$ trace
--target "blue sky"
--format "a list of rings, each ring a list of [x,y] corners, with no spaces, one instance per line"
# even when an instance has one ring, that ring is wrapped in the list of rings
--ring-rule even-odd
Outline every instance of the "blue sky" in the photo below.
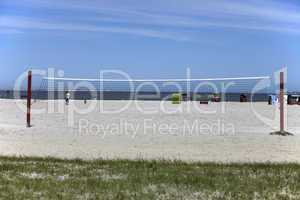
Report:
[[[0,0],[0,88],[11,88],[16,78],[29,67],[43,69],[50,67],[65,70],[65,76],[71,77],[96,78],[100,69],[116,69],[123,70],[128,73],[134,78],[181,78],[185,76],[185,71],[187,67],[191,68],[192,78],[202,78],[269,75],[284,66],[288,66],[288,90],[300,90],[300,0],[209,0],[177,0],[92,0],[88,1],[76,0]]]

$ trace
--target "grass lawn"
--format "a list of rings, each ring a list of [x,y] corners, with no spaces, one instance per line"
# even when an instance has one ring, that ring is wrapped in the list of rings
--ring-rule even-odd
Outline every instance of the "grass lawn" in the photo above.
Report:
[[[272,199],[276,200],[285,199],[300,199],[300,165],[294,164],[229,164],[195,163],[188,164],[180,161],[154,161],[104,160],[87,161],[77,160],[62,160],[50,158],[28,158],[0,157],[0,199],[140,199],[201,199],[205,200],[212,199]]]

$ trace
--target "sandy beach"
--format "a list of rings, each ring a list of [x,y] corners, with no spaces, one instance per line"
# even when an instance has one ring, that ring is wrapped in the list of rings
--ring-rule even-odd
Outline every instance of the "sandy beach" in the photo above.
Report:
[[[41,101],[33,102],[32,106],[34,111],[32,118],[32,128],[25,128],[25,113],[22,109],[26,102],[22,100],[2,100],[0,102],[0,155],[32,156],[47,156],[63,158],[71,158],[92,159],[101,158],[114,159],[118,158],[127,159],[178,159],[189,162],[196,161],[233,162],[300,162],[300,106],[287,106],[287,130],[295,134],[291,137],[269,136],[270,132],[278,130],[278,108],[262,103],[211,103],[207,105],[200,105],[196,102],[185,102],[179,105],[174,105],[170,102],[150,101],[129,102],[125,101],[90,101],[86,104],[81,101],[72,101],[69,106],[65,106],[63,101]],[[37,109],[44,109],[39,113],[35,113]]]

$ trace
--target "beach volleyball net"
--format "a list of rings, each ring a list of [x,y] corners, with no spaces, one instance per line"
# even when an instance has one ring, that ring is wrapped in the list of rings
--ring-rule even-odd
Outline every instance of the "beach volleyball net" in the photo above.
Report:
[[[176,93],[184,96],[188,100],[198,100],[213,95],[223,97],[222,100],[235,101],[239,101],[242,94],[249,101],[267,101],[267,96],[272,90],[272,79],[268,76],[261,76],[257,77],[246,77],[224,78],[217,78],[195,79],[191,78],[187,79],[93,79],[71,78],[43,77],[40,87],[40,91],[46,93],[49,98],[64,98],[64,92],[71,92],[74,99],[115,100],[119,99],[126,100],[147,100],[169,100],[172,94]]]
[[[46,77],[42,78],[41,84],[38,92],[44,95],[44,99],[51,100],[56,100],[65,99],[68,93],[72,103],[69,108],[76,104],[85,105],[91,103],[89,100],[96,100],[100,105],[97,109],[109,108],[108,110],[112,113],[117,113],[110,109],[125,104],[122,100],[156,100],[156,103],[142,103],[134,107],[125,107],[128,109],[122,109],[122,113],[126,115],[126,120],[133,116],[135,120],[142,118],[166,119],[172,117],[186,121],[191,122],[200,116],[201,120],[214,121],[218,119],[230,122],[240,129],[252,131],[251,127],[260,125],[268,120],[268,117],[272,115],[274,109],[270,107],[266,107],[270,94],[278,94],[280,102],[280,130],[284,130],[284,103],[284,80],[282,72],[277,80],[267,76],[240,77],[210,78],[156,79],[109,78],[102,77],[98,79],[70,78],[64,77]],[[223,107],[225,104],[206,106],[200,104],[210,104],[210,102],[264,102],[263,104],[243,104],[243,107],[236,104],[227,104],[228,109]],[[82,118],[86,117],[95,116],[94,111],[83,113],[78,108],[71,110],[80,112]],[[160,110],[151,113],[161,113],[157,116],[147,115],[148,110],[156,106],[160,106]],[[176,104],[188,105],[192,105],[188,110],[192,112],[186,112],[181,109],[176,109]],[[173,116],[167,111],[168,108],[175,108],[175,112]],[[30,106],[29,105],[27,119],[30,119]],[[132,112],[135,109],[138,114],[141,110],[146,112],[142,112],[138,115]],[[107,101],[98,101],[101,100],[120,100],[115,102]],[[182,104],[183,101],[190,101],[190,104]],[[270,127],[275,120],[271,119]],[[30,95],[28,95],[28,101],[30,102]],[[166,104],[162,104],[158,102],[166,102]],[[30,120],[28,122],[28,127],[30,127]],[[173,120],[168,119],[168,123]],[[213,108],[213,112],[209,110]]]

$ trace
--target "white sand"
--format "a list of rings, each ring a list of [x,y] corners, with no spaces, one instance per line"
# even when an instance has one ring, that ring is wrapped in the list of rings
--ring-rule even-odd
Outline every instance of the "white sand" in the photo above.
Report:
[[[32,118],[32,128],[25,128],[25,113],[16,105],[25,101],[5,100],[0,100],[0,155],[51,156],[63,158],[80,158],[84,159],[105,158],[123,158],[134,159],[138,158],[153,159],[180,159],[186,161],[248,162],[300,162],[300,106],[288,106],[288,115],[287,130],[296,135],[292,137],[269,136],[269,133],[278,129],[278,120],[274,120],[268,126],[260,116],[268,117],[271,121],[278,109],[265,103],[253,103],[254,110],[261,116],[255,115],[249,103],[228,103],[224,105],[225,110],[223,113],[221,102],[208,105],[196,105],[197,108],[201,108],[203,112],[197,111],[193,106],[189,112],[188,108],[192,103],[186,103],[179,105],[173,105],[169,102],[164,102],[164,106],[167,110],[182,108],[183,112],[171,113],[165,113],[159,109],[161,102],[147,101],[138,101],[138,106],[143,109],[153,109],[159,112],[149,114],[139,111],[134,102],[124,111],[120,113],[100,113],[100,108],[114,110],[125,105],[128,101],[113,101],[97,102],[96,108],[87,114],[80,114],[72,112],[74,105],[64,106],[63,101],[54,101],[55,111],[51,113],[34,114]],[[33,104],[33,108],[47,108],[48,101],[39,101]],[[73,101],[77,107],[86,108],[82,101]],[[58,112],[58,103],[64,110],[63,114]],[[212,114],[204,114],[203,110],[217,112]],[[197,128],[191,129],[196,124]],[[84,126],[79,127],[80,122]]]

